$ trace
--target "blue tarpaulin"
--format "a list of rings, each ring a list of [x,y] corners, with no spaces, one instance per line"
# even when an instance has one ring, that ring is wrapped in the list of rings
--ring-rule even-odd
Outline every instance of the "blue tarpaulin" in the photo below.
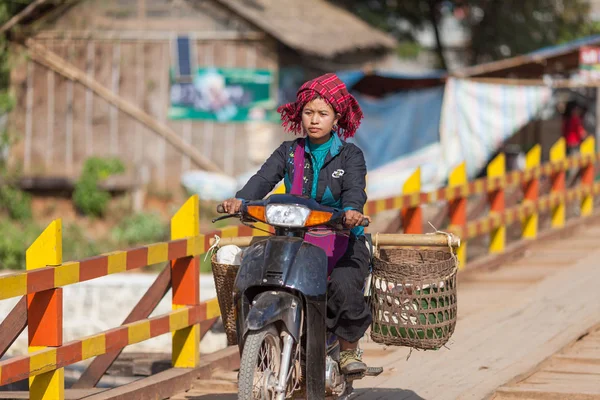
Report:
[[[443,81],[446,76],[445,71],[433,71],[420,74],[404,74],[385,72],[344,71],[336,73],[357,99],[364,113],[364,119],[355,137],[351,140],[363,150],[368,169],[373,170],[439,141],[439,128],[444,89]]]
[[[439,141],[439,126],[444,90],[444,86],[426,89],[402,91],[385,97],[381,99],[375,99],[356,93],[354,94],[360,104],[364,114],[364,118],[356,135],[351,141],[358,145],[364,152],[368,170],[375,169],[391,162],[401,157],[419,150],[426,146]]]

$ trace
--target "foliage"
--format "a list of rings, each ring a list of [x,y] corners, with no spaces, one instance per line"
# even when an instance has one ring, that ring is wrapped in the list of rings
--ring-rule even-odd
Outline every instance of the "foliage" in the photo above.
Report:
[[[131,245],[144,243],[144,244],[166,240],[168,239],[168,229],[167,225],[163,223],[160,217],[157,213],[140,213],[126,218],[119,223],[111,232],[113,238],[116,242]]]
[[[3,121],[0,121],[0,182],[0,211],[5,211],[12,219],[22,221],[31,219],[31,199],[28,194],[20,190],[13,182],[13,178],[7,167],[5,157],[9,147],[14,143],[14,137],[10,136]],[[14,105],[14,99],[10,93],[10,64],[9,57],[10,53],[9,43],[5,37],[0,36],[0,120],[10,112]],[[18,12],[27,6],[28,2],[12,2],[0,2],[0,25],[2,25]],[[1,238],[0,251],[0,258],[6,258],[12,266],[18,261],[11,237]],[[6,221],[0,228],[7,229]]]
[[[146,244],[166,240],[168,235],[168,228],[159,218],[157,214],[139,214],[123,221],[112,231],[110,236],[94,239],[87,234],[85,229],[76,223],[63,224],[63,261],[77,260],[102,254],[117,249],[124,249],[133,245]],[[25,268],[25,256],[27,248],[32,244],[44,228],[32,221],[21,223],[4,219],[0,223],[0,270],[7,269],[20,270]]]
[[[31,218],[31,196],[27,193],[19,189],[15,183],[16,179],[14,172],[9,170],[5,160],[4,155],[11,143],[11,140],[6,129],[0,133],[0,211],[6,212],[11,219],[22,221],[27,220]]]
[[[1,115],[11,109],[13,104],[13,100],[8,92],[10,81],[9,43],[6,37],[0,35],[0,115]],[[2,25],[12,17],[26,7],[31,1],[24,0],[26,1],[4,1],[0,2],[0,25]]]
[[[442,44],[437,29],[439,25],[443,5],[449,5],[461,0],[450,1],[436,0],[415,0],[411,1],[393,0],[329,0],[332,2],[349,10],[373,26],[394,35],[399,41],[416,43],[416,33],[428,25],[435,28],[437,50],[440,66],[445,69],[446,65]]]
[[[396,50],[397,55],[402,58],[407,59],[412,59],[417,58],[422,49],[421,50],[421,46],[414,42],[409,41],[406,41],[399,43],[399,44]]]
[[[44,228],[32,222],[24,223],[19,223],[7,220],[0,220],[0,270],[5,269],[18,270],[25,269],[25,256],[27,248],[31,245],[43,230]],[[63,260],[76,260],[101,254],[114,248],[112,243],[106,240],[93,241],[89,238],[81,227],[73,223],[63,226]]]
[[[116,158],[107,158],[91,157],[85,161],[82,173],[75,186],[73,197],[73,201],[77,209],[86,215],[90,216],[103,217],[110,198],[110,194],[98,187],[98,183],[112,175],[124,172],[125,168],[122,162]]]
[[[42,232],[44,228],[32,222],[24,223],[13,222],[6,220],[0,221],[0,270],[7,269],[18,270],[25,269],[25,253],[29,247]],[[79,226],[75,224],[69,224],[63,227],[63,260],[76,260],[101,254],[114,248],[112,243],[106,240],[95,241],[86,236],[84,230]]]
[[[11,142],[11,140],[6,130],[0,133],[0,211],[6,213],[11,218],[15,220],[24,221],[31,218],[31,196],[25,192],[21,191],[14,182],[15,178],[6,165],[6,161],[3,156]]]
[[[559,1],[555,0],[531,0],[527,1],[513,0],[470,0],[471,11],[465,21],[465,25],[469,28],[471,35],[471,61],[475,63],[490,61],[522,54],[547,46],[554,45],[590,34],[598,32],[597,27],[589,19],[590,6],[588,1],[580,0]]]
[[[68,261],[77,260],[102,254],[116,249],[115,244],[107,238],[93,240],[88,234],[87,236],[85,229],[76,223],[71,223],[63,226],[63,260]]]
[[[18,189],[11,185],[8,184],[0,186],[0,210],[5,210],[13,220],[24,221],[30,219],[32,215],[31,210],[31,196],[27,193]]]
[[[417,32],[426,27],[433,27],[436,35],[436,48],[442,68],[445,64],[443,44],[437,29],[444,15],[453,15],[460,20],[470,38],[469,49],[471,65],[526,53],[545,46],[557,44],[580,37],[600,32],[598,24],[592,23],[589,19],[589,1],[585,0],[416,0],[409,1],[394,0],[330,0],[354,13],[372,25],[390,33],[401,41],[416,41]]]
[[[25,268],[25,254],[27,246],[31,244],[42,231],[40,228],[33,224],[27,224],[23,225],[4,219],[0,220],[0,269],[8,269],[17,270]]]

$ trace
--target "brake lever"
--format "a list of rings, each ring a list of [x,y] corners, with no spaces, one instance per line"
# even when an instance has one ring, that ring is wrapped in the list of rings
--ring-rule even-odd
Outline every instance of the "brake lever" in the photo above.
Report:
[[[231,218],[239,217],[240,216],[239,212],[238,214],[230,214],[220,217],[213,219],[212,222],[213,223],[223,220]]]

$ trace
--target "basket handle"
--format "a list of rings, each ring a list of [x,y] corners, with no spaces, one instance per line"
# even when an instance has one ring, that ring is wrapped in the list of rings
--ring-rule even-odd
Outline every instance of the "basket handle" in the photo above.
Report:
[[[205,255],[204,261],[206,261],[207,258],[215,248],[217,248],[220,242],[221,238],[217,235],[215,234],[214,238],[214,242],[212,246],[208,249]]]
[[[452,246],[452,236],[450,233],[439,230],[429,221],[428,220],[428,224],[435,230],[434,234],[442,234],[446,236],[448,241],[448,247],[456,268],[458,268],[459,261],[454,250]],[[459,241],[459,245],[460,247],[460,243]]]

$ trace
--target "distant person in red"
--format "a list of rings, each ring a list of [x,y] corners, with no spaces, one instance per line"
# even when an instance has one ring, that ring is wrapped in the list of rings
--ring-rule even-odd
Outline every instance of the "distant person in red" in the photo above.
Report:
[[[566,105],[563,117],[563,135],[566,141],[567,151],[568,156],[578,153],[580,145],[587,135],[587,133],[583,125],[582,121],[584,110],[575,100],[571,100]]]

